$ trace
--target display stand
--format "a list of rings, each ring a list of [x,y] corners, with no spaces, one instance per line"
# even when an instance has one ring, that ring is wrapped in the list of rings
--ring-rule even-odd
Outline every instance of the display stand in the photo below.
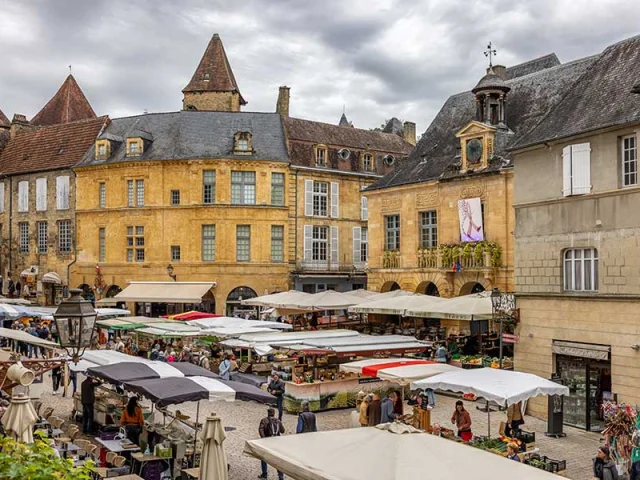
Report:
[[[419,414],[418,418],[419,422],[419,428],[427,432],[431,430],[431,410],[427,409],[419,408],[418,410]]]

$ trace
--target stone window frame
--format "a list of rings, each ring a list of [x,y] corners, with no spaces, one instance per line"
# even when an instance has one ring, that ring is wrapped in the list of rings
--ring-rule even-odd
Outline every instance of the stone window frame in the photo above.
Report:
[[[330,186],[329,182],[319,181],[313,181],[312,197],[313,199],[312,216],[324,218],[328,218],[329,214],[329,190]]]
[[[330,230],[329,226],[319,225],[314,225],[312,229],[312,251],[311,262],[328,262],[330,257]]]
[[[202,171],[203,190],[203,194],[202,199],[204,205],[212,205],[216,203],[216,185],[217,177],[216,170],[207,169]]]
[[[103,182],[99,182],[99,208],[106,208],[106,182],[102,181]]]
[[[276,263],[280,263],[284,262],[284,225],[271,225],[271,262]]]
[[[19,234],[19,253],[24,254],[28,254],[30,249],[29,226],[29,222],[18,222]]]
[[[129,224],[126,228],[126,249],[127,255],[126,259],[128,263],[142,263],[146,261],[145,248],[145,226],[139,225],[134,226]]]
[[[368,246],[368,227],[361,227],[360,232],[360,263],[368,263],[368,255],[369,251]]]
[[[420,248],[436,248],[438,245],[438,213],[436,209],[432,209],[419,212],[419,236]]]
[[[252,138],[252,134],[247,131],[239,131],[234,134],[234,144],[233,153],[237,155],[252,155],[254,152]]]
[[[631,134],[620,137],[620,151],[621,179],[623,187],[634,187],[639,185],[638,177],[639,173],[638,168],[639,155],[640,149],[638,145],[638,138],[636,134]],[[629,171],[625,171],[626,165],[630,165]],[[630,179],[636,179],[632,183]]]
[[[106,139],[100,139],[95,141],[95,158],[99,160],[100,159],[104,159],[108,158],[111,154],[111,142]],[[101,152],[101,150],[103,147],[105,151]]]
[[[366,151],[362,153],[362,170],[366,172],[370,172],[375,171],[375,157],[372,152]]]
[[[256,205],[256,171],[241,171],[231,171],[231,205]]]
[[[564,249],[562,253],[563,281],[563,290],[567,292],[599,292],[599,260],[598,249],[594,247],[576,247]],[[587,280],[589,284],[590,288],[586,288]],[[590,274],[587,277],[587,268]],[[579,279],[575,274],[578,273]]]
[[[99,230],[99,244],[98,261],[101,262],[105,262],[106,260],[106,228],[104,227],[100,227]]]
[[[133,138],[127,138],[126,143],[126,155],[131,157],[135,157],[143,155],[144,150],[144,141],[140,138],[137,137]]]
[[[170,192],[170,204],[173,206],[177,206],[181,204],[181,194],[179,189],[172,189]]]
[[[390,214],[384,216],[384,251],[400,251],[401,233],[401,220],[399,212],[398,214]]]
[[[328,149],[326,145],[322,144],[317,144],[313,146],[314,158],[314,165],[317,167],[326,167],[328,162]]]
[[[285,206],[285,186],[286,178],[285,173],[281,172],[272,172],[271,177],[271,204],[278,206]]]
[[[37,243],[37,251],[39,255],[44,255],[48,254],[48,221],[36,221]]]
[[[71,253],[72,249],[72,224],[71,220],[66,219],[58,221],[58,249],[59,253],[63,254],[67,254]]]
[[[203,224],[201,228],[201,258],[203,262],[211,262],[215,261],[216,251],[216,224]]]
[[[170,257],[172,262],[180,262],[181,260],[181,247],[178,245],[174,245],[170,246]]]
[[[251,225],[236,225],[236,261],[242,263],[251,261]]]

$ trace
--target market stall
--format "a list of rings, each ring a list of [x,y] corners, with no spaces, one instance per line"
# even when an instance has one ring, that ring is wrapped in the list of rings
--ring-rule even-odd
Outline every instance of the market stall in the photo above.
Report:
[[[291,324],[281,322],[277,322],[256,320],[249,320],[233,317],[218,317],[214,318],[204,318],[195,320],[187,321],[187,325],[195,326],[205,330],[217,328],[265,328],[275,330],[290,330],[293,328]]]

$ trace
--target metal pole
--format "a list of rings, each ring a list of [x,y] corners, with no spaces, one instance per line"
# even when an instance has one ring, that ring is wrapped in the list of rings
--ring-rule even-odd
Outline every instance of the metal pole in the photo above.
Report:
[[[489,402],[487,399],[486,404],[488,419],[487,418],[488,433],[488,438],[490,438],[491,431],[490,418],[491,409],[490,408]]]
[[[503,363],[503,323],[501,318],[499,321],[500,328],[499,329],[499,368],[502,369]]]
[[[199,409],[200,403],[198,400],[197,405],[196,415],[195,430],[194,438],[193,455],[193,463],[192,465],[195,469],[196,459],[196,451],[197,441],[198,429],[199,413]]]

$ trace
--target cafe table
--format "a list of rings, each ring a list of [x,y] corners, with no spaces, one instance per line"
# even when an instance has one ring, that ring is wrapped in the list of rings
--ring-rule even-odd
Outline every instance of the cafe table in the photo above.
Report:
[[[198,466],[197,468],[193,468],[182,470],[182,473],[186,474],[189,478],[195,479],[199,479],[200,468]]]

